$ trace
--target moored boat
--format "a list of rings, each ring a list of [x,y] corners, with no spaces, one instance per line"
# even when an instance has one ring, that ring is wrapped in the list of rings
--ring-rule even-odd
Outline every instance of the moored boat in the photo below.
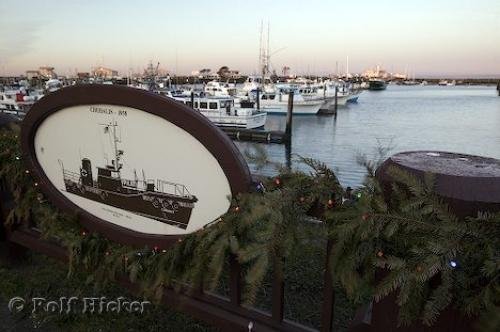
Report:
[[[259,104],[262,111],[273,114],[287,114],[288,108],[289,92],[284,89],[279,89],[275,92],[265,92],[259,93]],[[306,100],[299,92],[294,93],[293,106],[293,114],[298,115],[316,115],[325,101],[322,99],[318,99]],[[256,98],[255,94],[253,98]]]
[[[357,102],[359,97],[363,91],[364,90],[358,89],[360,90],[355,90],[351,91],[351,92],[347,98],[347,103],[355,103]]]
[[[378,90],[384,90],[387,88],[387,84],[385,80],[379,79],[370,79],[369,82],[369,90],[377,91]]]
[[[26,90],[20,89],[15,90],[7,90],[0,93],[0,113],[4,113],[11,114],[22,117],[26,114],[34,103],[38,100],[43,97],[43,95],[35,94],[34,93],[30,94]]]
[[[235,107],[234,99],[226,97],[193,97],[194,105],[192,105],[192,101],[190,96],[174,96],[169,97],[175,100],[193,108],[195,110],[206,117],[216,125],[220,127],[232,127],[250,129],[260,128],[264,126],[267,118],[267,114],[252,107],[251,108]]]

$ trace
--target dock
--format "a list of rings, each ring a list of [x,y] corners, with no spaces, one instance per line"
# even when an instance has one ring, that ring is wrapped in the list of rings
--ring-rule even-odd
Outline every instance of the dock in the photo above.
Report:
[[[246,141],[260,143],[291,144],[292,133],[293,107],[294,94],[292,90],[289,94],[286,121],[286,126],[285,131],[269,131],[261,129],[251,129],[228,127],[220,127],[221,130],[225,132],[228,136],[234,140],[241,141]],[[259,89],[257,89],[257,109],[260,110],[259,95]]]
[[[287,142],[288,138],[285,132],[281,131],[270,131],[255,129],[249,129],[226,127],[219,128],[224,131],[228,136],[234,140],[241,141],[248,141],[260,143],[270,143],[283,144]]]

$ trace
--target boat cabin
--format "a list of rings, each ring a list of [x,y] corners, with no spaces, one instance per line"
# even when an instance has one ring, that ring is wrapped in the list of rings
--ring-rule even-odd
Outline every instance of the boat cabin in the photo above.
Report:
[[[174,99],[198,111],[204,115],[210,118],[214,116],[225,116],[229,117],[236,116],[249,116],[257,113],[257,111],[252,108],[235,108],[234,101],[232,98],[222,98],[210,97],[200,98],[198,97],[194,99],[194,105],[192,105],[190,98],[186,97],[184,98],[174,97]]]

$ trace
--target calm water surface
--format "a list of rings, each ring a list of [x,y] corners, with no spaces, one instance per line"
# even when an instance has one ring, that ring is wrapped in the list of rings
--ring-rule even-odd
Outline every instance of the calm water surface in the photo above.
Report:
[[[357,163],[357,156],[365,155],[370,159],[377,159],[377,147],[391,147],[390,154],[404,151],[425,149],[457,152],[492,157],[500,159],[500,99],[494,86],[455,86],[451,87],[429,86],[390,86],[384,91],[364,91],[357,103],[340,109],[336,118],[332,116],[296,116],[293,120],[293,132],[292,153],[314,158],[324,162],[335,170],[344,186],[358,186],[362,183],[365,173],[364,168]],[[283,145],[261,144],[266,150],[271,160],[285,163],[285,149]],[[285,126],[285,116],[269,115],[265,129],[276,130],[283,130]],[[258,170],[250,163],[251,172],[271,175],[274,171],[270,168]],[[242,150],[251,149],[254,143],[236,142],[237,146]],[[299,165],[292,163],[295,168]]]

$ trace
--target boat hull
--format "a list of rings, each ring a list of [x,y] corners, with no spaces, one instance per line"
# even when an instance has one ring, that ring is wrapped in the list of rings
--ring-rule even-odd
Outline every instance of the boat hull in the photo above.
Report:
[[[357,102],[359,97],[362,92],[358,92],[354,93],[350,95],[349,96],[347,100],[347,103],[355,103]]]
[[[387,86],[387,83],[384,81],[380,81],[376,80],[378,81],[370,81],[369,84],[369,90],[376,91],[385,90]]]
[[[89,186],[65,178],[65,187],[67,192],[74,194],[93,201],[118,208],[177,227],[183,229],[187,228],[195,200],[191,198],[175,197],[156,192],[148,192],[122,193],[106,190],[93,186]]]
[[[298,103],[293,103],[293,115],[314,115],[318,113],[323,103],[321,102],[302,102]],[[268,104],[260,105],[261,110],[269,114],[287,114],[288,106],[285,102],[280,104]]]
[[[264,127],[267,119],[267,115],[265,112],[261,112],[258,114],[254,114],[246,116],[232,116],[228,117],[220,116],[209,116],[205,115],[209,120],[213,122],[216,126],[221,127],[229,127],[236,128],[255,129]]]

